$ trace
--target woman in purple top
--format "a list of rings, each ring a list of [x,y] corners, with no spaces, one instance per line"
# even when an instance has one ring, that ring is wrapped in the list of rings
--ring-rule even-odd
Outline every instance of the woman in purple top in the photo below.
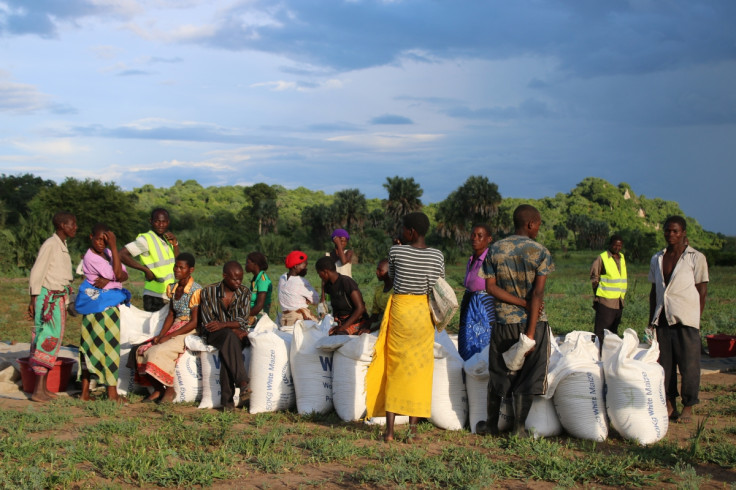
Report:
[[[473,227],[471,235],[471,243],[473,254],[468,261],[464,283],[466,290],[461,303],[459,332],[458,337],[458,350],[465,361],[489,345],[491,330],[495,321],[494,297],[486,293],[485,286],[485,279],[481,278],[478,274],[487,253],[492,237],[486,225],[480,224]]]
[[[102,384],[106,385],[108,398],[112,400],[125,401],[117,394],[117,388],[120,354],[120,318],[118,305],[123,304],[130,305],[131,293],[121,285],[129,276],[119,257],[115,234],[104,224],[99,223],[94,226],[90,235],[90,247],[83,258],[82,265],[85,279],[80,286],[75,305],[77,312],[83,314],[79,355],[80,368],[77,379],[82,381],[82,400],[90,400],[89,386],[92,375]]]

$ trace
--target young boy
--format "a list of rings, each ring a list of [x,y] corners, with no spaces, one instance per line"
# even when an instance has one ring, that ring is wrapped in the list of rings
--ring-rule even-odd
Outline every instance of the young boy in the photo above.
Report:
[[[152,211],[150,220],[151,230],[138,236],[135,241],[127,244],[120,251],[121,262],[130,268],[142,271],[145,275],[145,283],[143,295],[143,302],[144,310],[150,312],[158,311],[165,306],[167,301],[166,292],[167,287],[174,282],[173,270],[175,258],[179,253],[179,247],[178,240],[168,229],[170,223],[169,212],[162,208],[157,208]],[[135,256],[140,256],[141,264],[135,260]]]
[[[376,276],[380,283],[375,287],[373,297],[373,302],[370,319],[372,331],[378,330],[380,326],[388,301],[393,292],[393,279],[389,274],[388,259],[382,259],[377,265],[376,272]]]
[[[53,369],[62,343],[66,320],[66,310],[68,298],[72,291],[71,286],[73,279],[71,261],[66,241],[76,235],[77,227],[76,216],[67,212],[57,212],[52,219],[56,232],[42,244],[31,272],[29,283],[30,301],[28,308],[28,317],[34,321],[35,327],[32,335],[30,364],[36,377],[35,389],[30,399],[37,402],[46,402],[56,397],[46,386],[48,371]]]
[[[553,269],[551,255],[545,247],[535,241],[541,225],[541,215],[537,209],[529,205],[519,205],[513,215],[515,234],[492,244],[486,257],[480,275],[486,279],[486,291],[495,298],[496,317],[497,325],[492,329],[489,353],[489,373],[488,420],[477,423],[476,432],[480,434],[498,434],[498,420],[503,397],[514,394],[514,432],[519,435],[525,435],[525,424],[534,396],[545,393],[550,344],[549,330],[546,315],[542,307],[546,277]],[[502,354],[519,341],[521,333],[536,341],[535,347],[528,353],[521,370],[509,372]]]

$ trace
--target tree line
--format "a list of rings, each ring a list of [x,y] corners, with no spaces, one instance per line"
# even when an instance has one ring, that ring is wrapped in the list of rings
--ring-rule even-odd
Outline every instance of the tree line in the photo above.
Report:
[[[497,185],[482,175],[472,176],[439,203],[424,203],[422,186],[412,177],[388,176],[383,184],[386,197],[369,199],[357,188],[338,191],[331,195],[301,187],[294,189],[260,183],[250,186],[214,186],[205,188],[194,180],[178,181],[168,189],[147,185],[127,192],[111,182],[68,178],[59,184],[31,174],[15,175],[1,174],[0,180],[0,270],[25,272],[32,264],[39,246],[52,232],[51,217],[57,210],[68,210],[77,216],[80,237],[86,237],[94,223],[105,222],[117,233],[120,243],[125,243],[147,229],[150,210],[160,206],[170,210],[173,229],[188,249],[207,263],[220,264],[244,251],[260,250],[273,261],[279,260],[294,248],[323,251],[330,248],[330,234],[334,228],[345,228],[351,233],[351,247],[363,261],[376,261],[384,257],[396,233],[402,216],[412,211],[423,210],[433,223],[427,243],[444,251],[448,263],[461,262],[470,251],[468,240],[473,223],[489,224],[495,239],[513,233],[512,213],[515,207],[526,201],[540,209],[544,222],[537,239],[553,250],[596,250],[604,248],[612,233],[623,235],[628,260],[645,261],[662,245],[660,229],[665,218],[674,214],[684,215],[676,202],[636,195],[628,184],[621,183],[616,186],[602,179],[587,177],[569,192],[539,199],[502,198]],[[697,221],[688,217],[688,234],[691,244],[706,252],[712,262],[736,265],[733,239],[703,230]],[[69,244],[73,252],[80,253],[89,245],[82,239]]]

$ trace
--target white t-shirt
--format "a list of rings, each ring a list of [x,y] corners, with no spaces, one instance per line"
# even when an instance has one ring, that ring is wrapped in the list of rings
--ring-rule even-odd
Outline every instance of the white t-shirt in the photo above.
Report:
[[[286,273],[279,278],[278,289],[278,298],[282,311],[293,311],[308,307],[308,301],[312,304],[317,304],[320,298],[319,294],[312,286],[306,278],[299,276],[290,276]]]

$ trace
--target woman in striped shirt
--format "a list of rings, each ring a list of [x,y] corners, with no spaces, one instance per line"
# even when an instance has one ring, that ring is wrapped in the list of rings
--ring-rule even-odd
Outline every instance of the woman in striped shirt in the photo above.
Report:
[[[384,441],[394,440],[394,422],[396,414],[408,415],[410,419],[410,430],[415,434],[418,418],[431,416],[431,399],[434,358],[433,352],[434,330],[428,303],[428,295],[439,277],[444,277],[444,257],[440,251],[426,246],[425,237],[429,228],[429,220],[425,214],[418,212],[404,216],[401,232],[401,245],[394,245],[389,252],[389,272],[394,282],[394,293],[388,305],[383,320],[373,359],[368,371],[366,384],[368,417],[385,415],[387,420]]]

